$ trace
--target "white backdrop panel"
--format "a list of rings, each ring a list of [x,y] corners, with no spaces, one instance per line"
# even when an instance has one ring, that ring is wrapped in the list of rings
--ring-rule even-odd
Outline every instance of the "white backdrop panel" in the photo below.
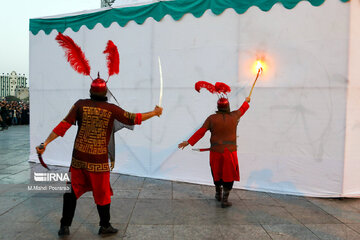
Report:
[[[344,184],[343,191],[345,196],[360,196],[360,187],[359,189],[360,175],[359,173],[360,169],[360,153],[359,149],[360,135],[360,111],[359,107],[360,97],[360,48],[359,44],[360,40],[360,30],[359,26],[360,18],[359,12],[360,12],[360,1],[351,1],[350,24],[350,32],[349,63],[349,80],[347,96],[346,123],[346,137],[345,142],[346,144],[344,164]]]
[[[69,35],[82,47],[92,66],[91,74],[94,78],[99,70],[102,77],[107,78],[105,57],[102,53],[109,38],[118,46],[121,58],[120,75],[110,79],[109,87],[115,95],[124,109],[134,112],[150,111],[158,102],[159,88],[159,75],[157,57],[161,56],[164,80],[163,117],[152,119],[136,127],[134,131],[122,130],[116,135],[116,172],[142,176],[207,184],[212,184],[207,153],[196,153],[187,148],[184,152],[177,149],[177,144],[186,139],[201,126],[206,117],[215,111],[217,97],[205,91],[198,93],[194,90],[194,83],[201,80],[212,82],[223,81],[233,88],[229,97],[232,109],[240,106],[248,93],[255,76],[249,68],[257,56],[263,56],[268,64],[268,68],[261,77],[254,92],[251,107],[238,126],[238,153],[242,180],[235,187],[248,189],[313,196],[337,196],[342,194],[348,47],[348,6],[338,1],[327,1],[320,7],[312,7],[308,2],[302,2],[290,11],[276,4],[270,12],[263,12],[256,8],[252,8],[242,15],[238,15],[230,8],[218,17],[207,11],[200,19],[187,14],[178,22],[167,16],[159,23],[149,18],[142,26],[131,22],[123,29],[115,23],[105,29],[99,23],[92,31],[83,26],[77,33],[68,28],[64,33]],[[42,32],[35,36],[30,33],[31,129],[31,160],[37,160],[33,148],[46,138],[50,131],[65,115],[77,98],[87,98],[90,81],[74,72],[65,60],[63,52],[54,40],[57,32],[46,35]],[[44,157],[51,164],[69,165],[76,126],[62,139],[56,140],[57,144],[50,144]],[[208,133],[195,147],[209,147]]]

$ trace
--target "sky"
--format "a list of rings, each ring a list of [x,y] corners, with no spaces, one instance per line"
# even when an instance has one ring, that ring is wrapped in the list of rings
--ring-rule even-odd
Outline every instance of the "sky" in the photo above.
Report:
[[[101,0],[15,0],[0,0],[0,70],[0,74],[15,71],[19,74],[25,74],[26,77],[29,77],[29,19],[68,13],[100,8],[101,4]]]

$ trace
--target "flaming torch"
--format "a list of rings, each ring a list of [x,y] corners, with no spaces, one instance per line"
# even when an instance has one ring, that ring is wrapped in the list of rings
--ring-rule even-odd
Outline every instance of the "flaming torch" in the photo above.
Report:
[[[250,92],[248,97],[250,98],[252,94],[252,92],[254,88],[258,78],[262,72],[263,70],[262,63],[259,59],[257,62],[256,60],[256,66],[257,74],[255,80],[253,84]]]

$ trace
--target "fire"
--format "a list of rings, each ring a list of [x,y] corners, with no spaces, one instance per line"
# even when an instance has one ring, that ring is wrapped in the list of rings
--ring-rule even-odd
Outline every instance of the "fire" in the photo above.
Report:
[[[258,74],[258,73],[260,74],[265,70],[266,66],[265,62],[261,61],[262,60],[258,60],[256,61],[255,61],[253,65],[252,70],[254,74]]]
[[[256,68],[258,72],[260,71],[261,73],[262,69],[262,65],[261,61],[257,61],[257,63]]]

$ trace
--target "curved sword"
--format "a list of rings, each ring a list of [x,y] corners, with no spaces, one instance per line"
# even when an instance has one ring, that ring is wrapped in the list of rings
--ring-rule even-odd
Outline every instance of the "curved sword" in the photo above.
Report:
[[[160,89],[159,102],[158,106],[161,107],[162,103],[163,91],[163,80],[162,69],[160,57],[158,56],[159,71],[160,77]]]
[[[191,150],[201,152],[207,151],[210,151],[210,148],[194,148]]]
[[[38,158],[42,166],[47,169],[50,170],[46,163],[44,162],[41,154],[39,152],[38,154]],[[42,143],[37,147],[40,149],[44,149],[44,144]]]

